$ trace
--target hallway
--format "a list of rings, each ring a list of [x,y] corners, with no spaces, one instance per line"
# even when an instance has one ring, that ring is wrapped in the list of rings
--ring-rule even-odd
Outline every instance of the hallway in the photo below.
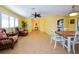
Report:
[[[35,31],[31,31],[33,32],[29,33],[29,35],[24,37],[19,37],[18,42],[15,46],[14,49],[10,49],[2,50],[1,49],[0,54],[63,54],[67,53],[66,49],[65,49],[59,44],[58,44],[56,49],[53,49],[54,41],[51,46],[50,44],[50,36],[47,34],[43,32]]]

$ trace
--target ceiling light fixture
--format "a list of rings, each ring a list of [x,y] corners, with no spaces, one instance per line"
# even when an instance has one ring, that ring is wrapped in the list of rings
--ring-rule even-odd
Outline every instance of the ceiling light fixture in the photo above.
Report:
[[[69,13],[69,16],[75,16],[79,14],[77,13],[79,12],[75,11],[75,6],[73,4],[71,13]]]
[[[32,8],[32,17],[37,18],[41,18],[40,12],[39,14],[38,12],[40,11],[36,10],[38,9]]]

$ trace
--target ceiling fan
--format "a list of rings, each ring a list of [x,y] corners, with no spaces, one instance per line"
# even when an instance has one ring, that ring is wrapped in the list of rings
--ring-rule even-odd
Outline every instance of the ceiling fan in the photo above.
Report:
[[[36,12],[35,8],[32,8],[33,13],[32,14],[33,17],[35,18],[39,17],[40,19],[41,15],[37,12]]]
[[[36,13],[32,14],[35,18],[38,17],[40,18],[41,16],[39,13],[35,12]]]

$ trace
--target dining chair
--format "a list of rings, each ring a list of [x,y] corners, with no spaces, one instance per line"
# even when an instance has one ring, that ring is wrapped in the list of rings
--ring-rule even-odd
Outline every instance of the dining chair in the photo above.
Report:
[[[57,44],[57,42],[61,42],[63,46],[64,45],[63,41],[64,43],[63,37],[60,36],[55,33],[55,30],[51,30],[51,44],[53,39],[55,43],[54,44],[54,50],[56,48]]]
[[[71,37],[71,41],[73,52],[74,54],[75,52],[75,45],[78,44],[79,44],[79,31],[77,31],[76,33],[75,31],[75,35],[72,39]]]

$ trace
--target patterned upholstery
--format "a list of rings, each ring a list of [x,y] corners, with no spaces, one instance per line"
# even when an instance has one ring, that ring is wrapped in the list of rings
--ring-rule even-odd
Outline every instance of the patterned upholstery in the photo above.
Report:
[[[5,38],[7,38],[7,36],[3,29],[0,29],[0,39]]]
[[[19,36],[24,36],[28,35],[28,30],[27,30],[23,28],[16,28],[17,33],[18,31]]]
[[[18,36],[16,34],[15,36],[11,36],[8,38],[12,38],[14,42],[17,40]]]
[[[4,45],[4,44],[8,44],[13,42],[10,40],[8,40],[8,38],[4,40],[1,40],[0,43]]]
[[[5,29],[1,29],[0,27],[0,49],[7,48],[13,48],[16,42],[17,42],[18,36],[17,34],[12,36],[7,36],[6,31]]]
[[[2,32],[1,28],[0,30],[0,34]]]
[[[0,34],[0,39],[4,38],[3,37],[3,34],[1,32]]]

